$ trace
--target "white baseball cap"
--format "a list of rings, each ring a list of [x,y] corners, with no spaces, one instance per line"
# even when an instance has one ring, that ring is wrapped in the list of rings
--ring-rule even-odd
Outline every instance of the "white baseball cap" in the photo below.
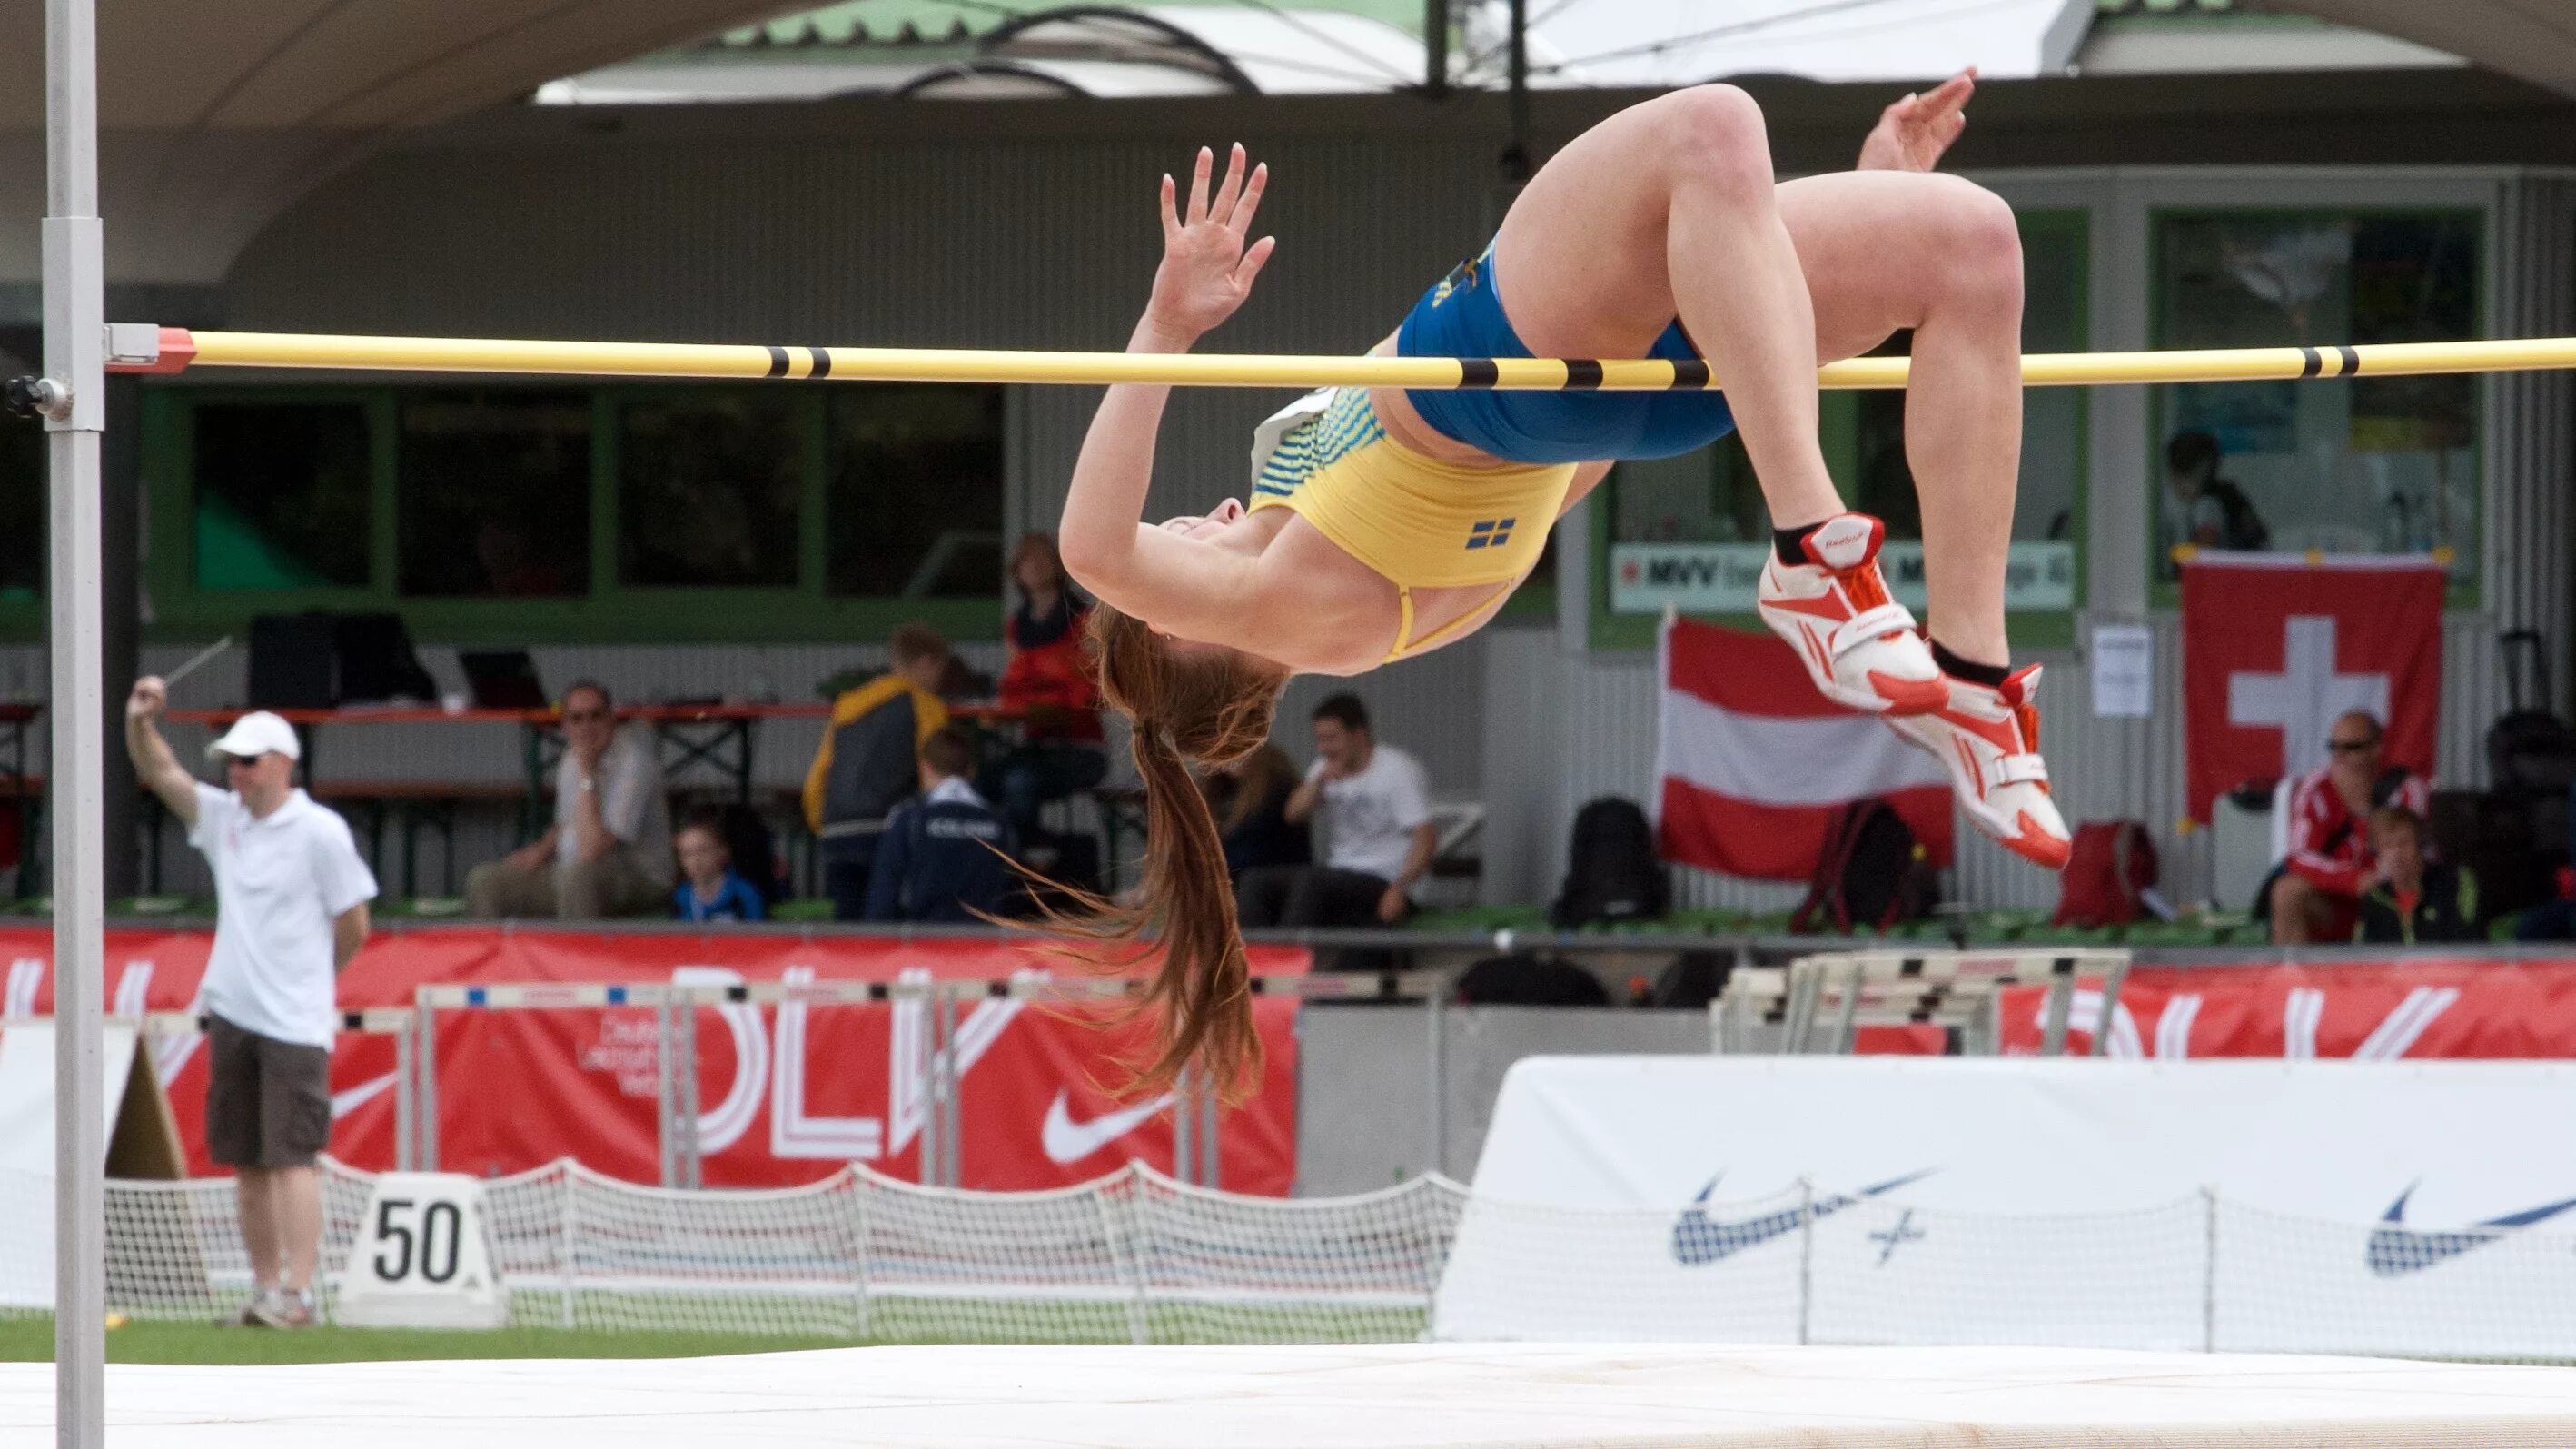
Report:
[[[271,753],[280,754],[291,760],[300,760],[300,742],[294,728],[279,715],[268,711],[254,711],[239,718],[224,735],[208,746],[207,754],[210,759],[225,756],[252,759]]]

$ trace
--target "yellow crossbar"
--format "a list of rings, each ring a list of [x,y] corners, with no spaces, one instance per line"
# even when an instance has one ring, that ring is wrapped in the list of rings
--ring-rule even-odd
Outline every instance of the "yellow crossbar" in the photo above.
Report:
[[[162,329],[159,358],[119,357],[112,370],[165,373],[200,367],[700,378],[1103,385],[1121,383],[1280,388],[1372,386],[1426,389],[1493,388],[1517,390],[1694,390],[1721,385],[1697,360],[1485,359],[1157,354],[496,340],[280,334]],[[2266,380],[2576,368],[2576,338],[2154,352],[2033,354],[2023,358],[2023,381],[2034,386]],[[1905,387],[1909,358],[1858,358],[1824,366],[1819,383],[1834,390]]]

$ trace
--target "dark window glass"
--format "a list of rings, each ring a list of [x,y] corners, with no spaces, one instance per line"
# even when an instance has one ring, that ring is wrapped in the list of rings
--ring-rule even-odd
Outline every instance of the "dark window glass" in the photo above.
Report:
[[[994,387],[916,386],[838,388],[829,399],[827,592],[839,596],[891,598],[992,597],[999,591],[1002,568],[1003,472],[1002,390]]]
[[[2457,550],[2449,571],[2457,583],[2475,579],[2482,482],[2478,449],[2482,379],[2469,376],[2409,376],[2324,384],[2285,381],[2156,387],[2156,515],[2159,576],[2174,577],[2173,546],[2361,553]],[[2472,212],[2360,213],[2201,212],[2164,214],[2156,220],[2156,310],[2153,346],[2179,348],[2460,340],[2479,335],[2480,220]]]
[[[798,574],[798,512],[802,455],[796,395],[773,388],[759,394],[714,392],[628,401],[619,406],[620,445],[619,518],[621,582],[639,586],[794,587]]]
[[[591,407],[582,391],[492,391],[409,394],[400,405],[400,590],[404,595],[428,597],[543,597],[589,593]]]
[[[0,411],[0,601],[33,599],[42,592],[47,537],[48,491],[47,441],[40,421]],[[34,329],[0,329],[0,378],[39,373],[40,337]]]
[[[352,403],[199,403],[193,410],[196,579],[208,590],[364,587],[369,583],[370,449],[365,406]]]

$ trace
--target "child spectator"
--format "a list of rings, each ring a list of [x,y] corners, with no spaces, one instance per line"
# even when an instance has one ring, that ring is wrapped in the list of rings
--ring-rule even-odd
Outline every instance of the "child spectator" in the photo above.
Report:
[[[718,816],[703,814],[692,816],[673,838],[682,880],[674,892],[674,916],[689,922],[731,921],[754,922],[765,919],[765,903],[759,890],[731,868],[731,854]]]
[[[2480,939],[2475,875],[2464,868],[2424,859],[2424,820],[2408,808],[2391,805],[2374,810],[2369,819],[2369,834],[2379,876],[2361,893],[2356,940],[2369,943],[2405,945],[2466,942]]]
[[[933,733],[921,746],[917,773],[922,794],[899,807],[888,821],[874,857],[866,901],[868,920],[967,924],[1001,912],[1013,891],[1015,876],[1007,861],[1016,844],[1009,824],[975,790],[966,778],[973,764],[972,741],[962,728],[950,726]]]

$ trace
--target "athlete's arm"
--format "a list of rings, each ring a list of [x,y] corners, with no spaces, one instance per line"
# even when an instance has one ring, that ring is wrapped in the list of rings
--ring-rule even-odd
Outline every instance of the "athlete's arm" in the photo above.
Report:
[[[1143,523],[1143,509],[1151,478],[1155,438],[1170,389],[1166,386],[1121,385],[1107,388],[1076,463],[1057,539],[1065,566],[1077,581],[1114,606],[1172,630],[1182,621],[1165,617],[1173,599],[1206,582],[1200,574],[1227,571],[1215,551]],[[1174,181],[1163,177],[1161,203],[1165,249],[1147,306],[1128,344],[1129,352],[1183,352],[1239,308],[1274,246],[1270,237],[1246,245],[1245,236],[1266,184],[1266,166],[1245,170],[1246,156],[1239,145],[1232,149],[1226,178],[1211,196],[1212,153],[1203,148],[1197,158],[1185,215],[1177,207]]]
[[[1888,106],[1862,146],[1856,170],[1881,169],[1926,172],[1935,170],[1944,152],[1961,135],[1966,121],[1964,109],[1974,90],[1976,71],[1971,66],[1925,94],[1910,93]]]

